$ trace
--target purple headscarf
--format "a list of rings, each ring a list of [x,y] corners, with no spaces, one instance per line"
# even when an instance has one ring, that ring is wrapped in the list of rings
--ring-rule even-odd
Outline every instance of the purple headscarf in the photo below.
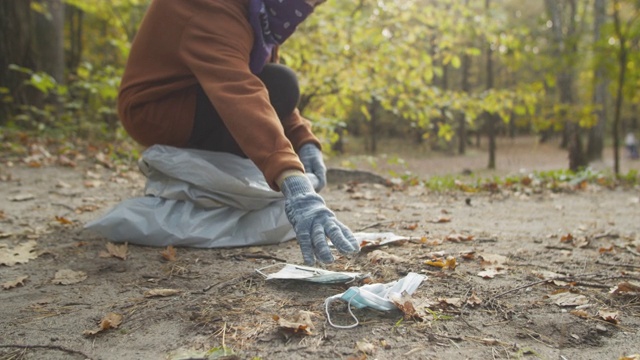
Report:
[[[314,8],[303,0],[250,0],[249,11],[249,20],[254,31],[254,42],[250,57],[250,68],[253,74],[257,74],[261,72],[268,59],[271,54],[274,47],[283,43],[295,31],[296,27],[312,13]]]

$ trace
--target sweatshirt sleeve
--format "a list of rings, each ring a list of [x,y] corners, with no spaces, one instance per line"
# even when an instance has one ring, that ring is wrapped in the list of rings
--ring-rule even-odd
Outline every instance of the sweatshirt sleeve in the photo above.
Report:
[[[307,143],[311,143],[322,149],[320,142],[313,133],[311,123],[310,121],[302,117],[298,109],[296,109],[289,118],[284,120],[283,123],[286,135],[293,145],[295,150],[298,151],[301,146]]]
[[[232,135],[246,155],[251,159],[262,172],[270,186],[275,190],[279,190],[275,180],[285,170],[304,170],[283,127],[270,103],[268,93],[263,83],[249,69],[249,56],[253,40],[253,34],[250,26],[242,12],[219,8],[196,16],[187,25],[182,36],[180,52],[184,62],[192,71]],[[301,132],[295,129],[300,125],[294,127],[294,134]]]

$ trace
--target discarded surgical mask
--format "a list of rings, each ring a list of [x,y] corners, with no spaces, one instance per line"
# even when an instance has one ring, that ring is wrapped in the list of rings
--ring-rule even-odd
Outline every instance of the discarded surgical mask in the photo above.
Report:
[[[329,297],[325,301],[325,309],[327,320],[331,326],[338,328],[347,329],[355,327],[360,324],[357,318],[353,313],[350,307],[354,306],[360,309],[368,307],[378,310],[385,311],[389,311],[398,308],[390,298],[401,295],[406,292],[410,296],[427,277],[416,273],[408,273],[404,278],[385,284],[374,284],[364,285],[360,287],[352,287],[343,293]],[[356,322],[350,325],[337,325],[332,322],[329,311],[330,304],[339,299],[347,302],[349,313]]]
[[[86,224],[85,228],[98,233],[111,241],[148,246],[184,246],[204,248],[251,246],[277,244],[295,238],[295,233],[285,214],[283,194],[270,189],[261,172],[251,160],[231,154],[191,149],[183,149],[155,144],[144,152],[139,162],[140,171],[147,177],[144,196],[127,199],[114,207],[100,218]],[[319,179],[308,174],[311,181],[317,183]]]
[[[385,245],[396,242],[410,240],[411,238],[409,237],[397,235],[391,232],[375,233],[362,232],[358,232],[353,234],[358,241],[362,247],[373,246],[380,246]]]
[[[296,265],[281,263],[283,264],[276,264],[257,269],[255,271],[266,278],[266,280],[279,279],[288,280],[300,280],[318,283],[325,283],[329,284],[340,283],[348,283],[369,276],[354,272],[337,272],[311,267]],[[265,270],[280,266],[284,267],[276,273],[265,274]]]

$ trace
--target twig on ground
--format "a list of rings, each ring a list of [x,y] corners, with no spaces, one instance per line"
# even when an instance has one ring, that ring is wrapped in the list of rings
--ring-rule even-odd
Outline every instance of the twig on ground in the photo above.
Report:
[[[636,256],[639,256],[640,258],[640,253],[634,250],[633,247],[629,246],[627,246],[626,249],[627,251]]]
[[[91,357],[80,351],[75,350],[66,348],[61,346],[53,345],[32,345],[4,344],[0,344],[0,348],[6,348],[29,349],[43,349],[56,350],[67,353],[72,354],[83,356],[84,359],[91,359]]]
[[[517,291],[523,289],[531,287],[539,284],[548,282],[551,279],[544,279],[546,280],[541,280],[521,286],[504,292],[496,295],[488,299],[487,302],[490,302],[495,299],[503,296]]]
[[[640,265],[625,264],[621,264],[604,262],[600,260],[596,260],[597,265],[598,264],[610,266],[626,267],[640,269]]]
[[[370,228],[376,227],[382,225],[395,222],[395,220],[389,220],[385,221],[381,221],[373,223],[357,229],[354,231],[358,232],[366,230]]]
[[[546,245],[545,248],[554,250],[558,250],[573,251],[574,249],[575,248],[567,247],[552,245]]]
[[[267,254],[252,253],[254,254],[248,253],[250,254],[240,254],[239,256],[241,257],[254,259],[258,259],[275,260],[277,261],[286,263],[288,261],[285,259],[279,258],[275,256]]]

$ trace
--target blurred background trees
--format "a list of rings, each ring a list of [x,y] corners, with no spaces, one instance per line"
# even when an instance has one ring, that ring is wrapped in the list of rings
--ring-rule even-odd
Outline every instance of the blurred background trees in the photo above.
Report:
[[[282,61],[298,71],[303,90],[300,106],[302,113],[314,121],[324,141],[338,151],[351,151],[343,142],[346,137],[360,139],[366,152],[375,153],[383,139],[396,138],[417,147],[459,155],[486,141],[489,152],[487,167],[492,168],[499,153],[496,137],[537,136],[542,141],[556,141],[568,150],[568,167],[574,171],[602,157],[605,144],[613,144],[618,172],[620,134],[638,130],[637,109],[640,74],[639,58],[640,3],[629,0],[554,0],[536,1],[514,0],[365,0],[349,1],[329,0],[312,15],[282,48]],[[48,136],[77,137],[124,137],[115,113],[117,88],[132,40],[150,0],[3,0],[0,4],[0,70],[0,126],[7,131],[31,131]]]

